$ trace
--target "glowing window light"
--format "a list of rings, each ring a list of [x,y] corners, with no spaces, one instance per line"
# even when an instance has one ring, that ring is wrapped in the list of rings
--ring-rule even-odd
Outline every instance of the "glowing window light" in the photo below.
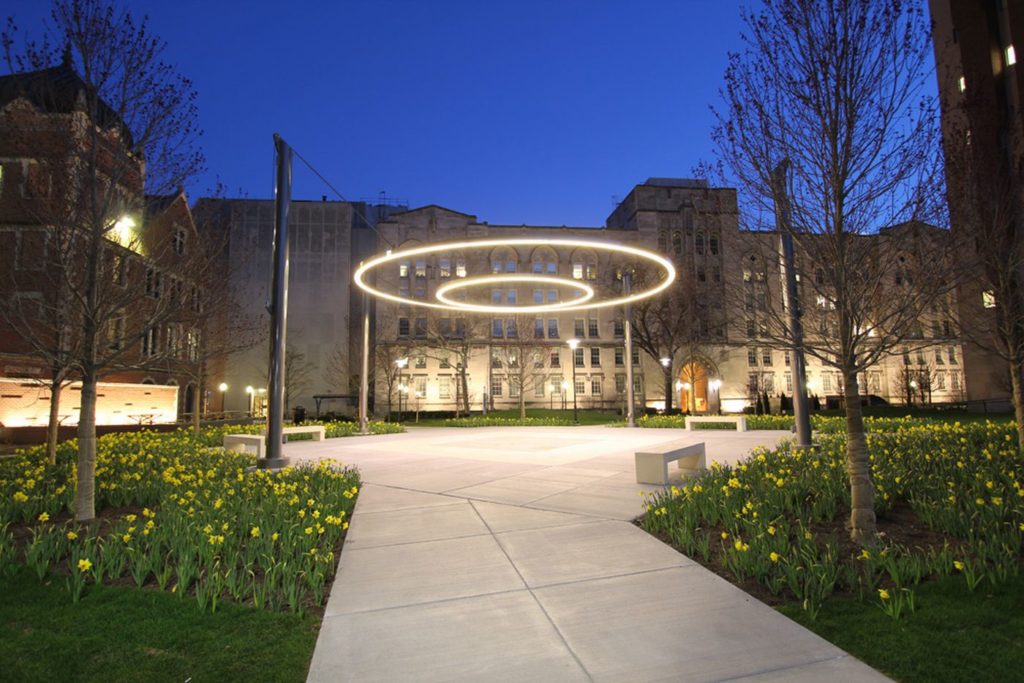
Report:
[[[1006,62],[1008,66],[1016,65],[1016,60],[1014,47],[1012,44],[1007,46],[1005,53],[1006,53]]]
[[[552,311],[588,301],[596,295],[593,288],[583,282],[562,278],[523,274],[519,275],[495,275],[463,279],[447,283],[437,288],[435,295],[437,300],[460,310],[501,313],[523,313]],[[494,284],[504,284],[510,282],[519,282],[563,285],[580,290],[583,294],[577,298],[555,304],[543,304],[527,306],[511,305],[492,305],[472,304],[447,298],[450,291]]]
[[[505,239],[477,240],[452,243],[445,243],[388,253],[374,258],[360,265],[352,278],[359,288],[376,297],[402,304],[445,310],[468,310],[468,305],[416,300],[384,292],[368,284],[365,280],[367,274],[377,267],[400,259],[446,251],[451,251],[492,248],[499,246],[543,246],[576,248],[580,247],[640,258],[663,269],[664,277],[656,286],[607,300],[578,303],[570,301],[568,306],[561,304],[544,308],[530,308],[532,312],[586,310],[623,305],[651,297],[667,289],[676,278],[676,269],[670,261],[656,254],[640,248],[606,242],[571,239],[541,238]],[[475,308],[471,310],[482,312],[508,312],[503,308],[485,307]],[[496,276],[507,280],[511,275]],[[515,310],[525,311],[525,307]]]

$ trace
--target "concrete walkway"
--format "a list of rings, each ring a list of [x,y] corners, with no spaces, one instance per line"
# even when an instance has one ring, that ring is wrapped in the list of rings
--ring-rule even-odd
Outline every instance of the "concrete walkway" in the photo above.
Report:
[[[784,433],[538,427],[534,428],[412,429],[406,434],[290,443],[285,454],[295,459],[331,457],[360,468],[364,480],[309,672],[309,681],[726,681],[885,680],[880,674],[751,597],[628,522],[643,512],[641,492],[657,488],[635,484],[632,453],[644,445],[685,439],[707,442],[709,459],[732,463],[758,445],[773,445]]]

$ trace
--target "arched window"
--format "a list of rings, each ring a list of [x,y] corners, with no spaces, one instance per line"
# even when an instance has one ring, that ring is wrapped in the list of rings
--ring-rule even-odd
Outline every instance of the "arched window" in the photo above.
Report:
[[[673,249],[674,253],[678,254],[682,254],[682,238],[680,232],[677,231],[673,233],[672,238]]]
[[[695,237],[695,253],[698,255],[704,255],[704,237],[703,233],[698,232]]]
[[[491,273],[513,273],[517,272],[518,264],[518,255],[514,250],[507,248],[498,248],[493,251],[491,255]]]
[[[712,255],[719,255],[719,241],[717,237],[711,236],[709,239],[709,250]]]
[[[664,231],[660,231],[658,238],[658,250],[661,252],[668,252],[668,240],[667,235]]]

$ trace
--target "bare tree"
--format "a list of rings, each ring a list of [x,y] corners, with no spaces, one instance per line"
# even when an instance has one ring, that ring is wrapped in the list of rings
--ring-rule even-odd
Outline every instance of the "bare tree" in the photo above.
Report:
[[[717,115],[713,137],[721,161],[738,183],[751,215],[774,215],[777,204],[788,219],[778,227],[792,236],[798,257],[803,309],[811,305],[816,327],[805,339],[804,351],[842,373],[846,414],[847,464],[851,487],[850,535],[856,543],[875,542],[874,490],[861,411],[858,373],[885,358],[947,287],[941,272],[948,240],[934,229],[913,222],[883,232],[879,229],[927,216],[928,200],[940,193],[935,184],[941,178],[933,104],[922,89],[928,72],[930,41],[927,17],[920,5],[899,0],[766,0],[762,11],[746,13],[745,52],[730,55],[723,92],[726,105]],[[778,258],[765,251],[759,267],[747,270],[765,283],[757,291],[760,319],[755,322],[755,335],[784,347],[788,343],[787,312],[777,286]],[[778,182],[782,170],[788,170],[785,197]]]
[[[292,348],[287,348],[285,362],[284,399],[286,412],[290,407],[292,399],[307,389],[313,372],[313,367],[306,359],[305,354]]]
[[[375,368],[374,373],[375,381],[378,391],[383,389],[387,402],[387,413],[390,420],[392,413],[392,399],[398,386],[400,377],[404,372],[397,361],[409,358],[409,346],[394,344],[377,344],[374,353]]]
[[[434,315],[427,318],[427,327],[422,339],[417,341],[415,347],[417,352],[427,357],[450,365],[455,368],[457,379],[456,418],[462,412],[468,415],[470,410],[470,397],[468,376],[470,363],[475,351],[480,349],[488,340],[489,320],[480,316],[469,313],[453,318],[445,316]]]
[[[520,418],[526,418],[526,397],[528,392],[534,390],[538,385],[543,386],[547,380],[546,372],[549,367],[551,346],[535,335],[533,328],[534,318],[530,316],[519,315],[506,319],[506,326],[514,325],[514,332],[506,328],[506,337],[501,340],[495,340],[491,347],[491,366],[502,368],[509,385],[509,394],[516,397]]]
[[[147,20],[139,21],[101,0],[55,0],[51,23],[41,41],[20,42],[11,23],[3,38],[6,59],[12,72],[63,77],[33,79],[31,100],[43,109],[54,113],[44,169],[48,192],[33,206],[48,249],[52,246],[52,277],[67,288],[74,365],[82,380],[75,516],[81,522],[95,518],[96,385],[103,374],[122,365],[141,342],[141,357],[151,363],[158,354],[157,333],[178,313],[181,302],[164,295],[165,269],[190,274],[192,281],[199,280],[203,266],[198,253],[188,257],[176,254],[173,236],[131,231],[127,216],[139,227],[145,193],[165,196],[202,168],[203,159],[197,148],[195,93],[190,82],[161,60],[164,43],[150,33]],[[127,281],[122,278],[126,262],[145,272]],[[61,73],[45,73],[47,68],[61,69]]]

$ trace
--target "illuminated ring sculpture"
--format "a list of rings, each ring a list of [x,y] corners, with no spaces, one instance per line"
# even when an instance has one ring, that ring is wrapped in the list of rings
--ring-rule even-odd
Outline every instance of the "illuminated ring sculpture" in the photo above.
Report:
[[[359,266],[353,277],[355,284],[372,296],[402,304],[443,310],[504,313],[517,312],[578,311],[620,306],[649,298],[667,289],[676,278],[676,269],[670,261],[652,252],[635,247],[598,241],[556,238],[520,238],[516,239],[495,239],[452,242],[389,252],[382,256],[377,256]],[[473,304],[445,299],[433,302],[387,293],[368,284],[365,279],[368,274],[380,266],[397,261],[423,255],[499,247],[515,247],[520,246],[541,246],[590,249],[637,257],[655,265],[664,272],[664,278],[654,287],[605,300],[594,301],[587,295],[565,302],[535,306],[500,306]],[[515,281],[544,281],[577,288],[585,292],[591,287],[578,280],[519,274],[496,275],[466,279],[461,278],[439,288],[438,294],[442,296],[453,288],[480,285],[484,279],[491,284]]]
[[[594,289],[583,281],[569,278],[526,274],[500,274],[487,276],[454,279],[438,287],[434,297],[440,302],[462,310],[499,313],[530,313],[560,310],[589,301],[595,297]],[[520,282],[555,285],[575,288],[583,292],[582,296],[562,302],[550,304],[520,306],[516,305],[501,306],[497,305],[474,304],[448,299],[447,294],[453,290],[469,288],[490,284],[502,285],[511,282]]]

